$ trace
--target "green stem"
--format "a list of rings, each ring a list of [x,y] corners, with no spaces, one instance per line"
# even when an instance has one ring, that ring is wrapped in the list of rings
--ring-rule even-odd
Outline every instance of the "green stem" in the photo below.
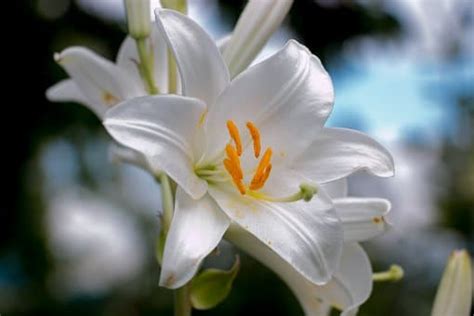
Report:
[[[140,68],[140,72],[146,85],[148,92],[153,95],[159,93],[159,90],[155,83],[153,72],[153,67],[151,67],[152,59],[149,52],[147,51],[146,38],[140,38],[136,40],[136,45],[140,60],[139,66]]]
[[[161,191],[162,202],[163,212],[163,228],[166,235],[168,231],[171,221],[173,214],[174,207],[173,202],[173,193],[170,180],[165,173],[161,173],[159,176],[160,187]]]
[[[175,308],[174,313],[175,316],[190,316],[192,311],[192,308],[189,296],[189,292],[190,290],[189,285],[184,285],[184,286],[174,291],[174,304]]]
[[[162,220],[162,236],[167,236],[170,227],[174,209],[174,194],[173,183],[166,174],[162,172],[157,177],[160,184],[163,211]],[[159,90],[155,83],[153,72],[153,58],[147,50],[146,39],[137,38],[136,43],[137,49],[140,61],[139,66],[140,73],[144,81],[150,95],[158,94]],[[175,316],[191,316],[192,308],[189,296],[189,289],[188,284],[174,291],[174,311]],[[177,93],[177,70],[175,61],[170,50],[168,50],[169,62],[169,93]]]

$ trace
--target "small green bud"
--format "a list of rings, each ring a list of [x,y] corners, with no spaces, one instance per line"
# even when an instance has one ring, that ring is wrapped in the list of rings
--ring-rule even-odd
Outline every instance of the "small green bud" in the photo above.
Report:
[[[302,198],[304,201],[309,202],[318,191],[317,187],[314,186],[309,184],[304,183],[300,185],[300,191]]]
[[[143,39],[148,37],[151,31],[151,21],[150,0],[125,0],[126,13],[128,25],[128,30],[131,37],[135,39]]]
[[[190,298],[192,305],[195,309],[204,310],[210,309],[216,306],[223,301],[231,291],[233,282],[240,268],[240,258],[237,256],[234,264],[230,270],[208,269],[203,271],[193,279],[191,285]]]

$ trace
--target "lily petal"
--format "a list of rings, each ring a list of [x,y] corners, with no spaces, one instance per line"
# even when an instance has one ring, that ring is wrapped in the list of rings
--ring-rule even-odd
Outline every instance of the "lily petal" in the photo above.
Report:
[[[139,85],[128,77],[126,72],[111,62],[96,54],[88,49],[81,47],[70,47],[55,56],[56,61],[61,65],[78,86],[83,94],[88,98],[90,104],[94,104],[101,117],[107,109],[124,100],[136,96],[143,95],[142,90]]]
[[[199,120],[206,107],[200,100],[172,95],[158,95],[135,98],[124,102],[116,106],[107,112],[104,124],[106,128],[115,140],[122,144],[138,151],[149,157],[149,161],[164,171],[190,195],[196,199],[201,198],[207,190],[207,183],[197,177],[193,169],[194,156],[193,151],[193,144],[200,144],[195,138],[198,127]]]
[[[209,141],[214,147],[208,149],[210,158],[223,149],[229,138],[225,132],[227,120],[232,119],[243,131],[247,121],[252,121],[260,130],[264,144],[273,148],[275,152],[275,158],[274,163],[283,158],[288,159],[303,151],[311,142],[319,130],[324,124],[332,109],[334,98],[333,88],[331,80],[318,58],[310,53],[308,49],[292,40],[287,43],[283,49],[264,61],[247,69],[232,81],[230,85],[221,95],[214,106],[210,106],[206,125]],[[214,131],[224,131],[219,134]]]
[[[343,247],[339,268],[329,283],[319,286],[313,283],[300,273],[289,263],[276,254],[273,250],[254,236],[246,232],[241,228],[234,224],[227,231],[225,238],[261,262],[275,272],[291,289],[302,306],[307,316],[318,316],[327,311],[327,304],[334,306],[344,311],[343,316],[355,315],[357,309],[370,295],[372,288],[372,271],[370,263],[365,251],[357,244],[348,244]]]
[[[232,34],[231,34],[224,36],[216,41],[216,45],[221,53],[221,55],[226,48],[231,38]]]
[[[163,35],[159,32],[157,28],[153,26],[151,29],[151,33],[147,43],[148,48],[153,52],[152,58],[153,58],[153,71],[155,82],[159,89],[160,93],[168,93],[168,72],[167,49],[167,45]],[[139,58],[137,50],[135,40],[129,36],[126,37],[120,48],[118,53],[116,62],[119,67],[127,71],[135,82],[143,82],[138,69]]]
[[[215,43],[203,29],[195,22],[186,16],[171,10],[163,10],[155,9],[156,21],[159,29],[164,35],[175,57],[180,73],[181,78],[182,94],[186,96],[194,97],[202,100],[209,105],[214,103],[217,97],[229,83],[229,76],[227,68]]]
[[[46,92],[46,96],[49,101],[56,102],[76,102],[86,106],[100,116],[102,113],[102,106],[97,107],[97,106],[89,102],[75,82],[71,79],[66,79],[57,83],[49,88]]]
[[[366,253],[360,245],[356,243],[349,243],[344,245],[339,269],[330,282],[316,290],[318,296],[331,305],[343,311],[341,316],[356,315],[359,307],[369,298],[372,291],[373,284],[372,277],[372,269],[369,258]]]
[[[229,225],[230,221],[208,194],[198,200],[194,200],[178,187],[176,195],[176,205],[171,224],[166,240],[163,256],[163,261],[159,285],[174,289],[180,287],[189,281],[195,274],[204,258],[218,245]]]
[[[147,157],[140,152],[137,151],[128,147],[123,146],[116,143],[112,143],[109,147],[109,157],[112,162],[121,162],[137,166],[138,167],[153,174],[157,174],[161,171],[158,169],[154,169],[154,166],[149,162]]]
[[[321,185],[321,186],[329,196],[333,199],[346,197],[348,194],[348,183],[347,178],[343,178],[341,179],[329,182],[326,183]]]
[[[234,77],[246,68],[256,57],[273,33],[281,23],[287,14],[293,2],[288,0],[272,1],[250,0],[241,14],[229,43],[223,53],[224,59],[229,67],[231,77]]]
[[[318,196],[307,202],[302,201],[290,203],[271,203],[240,195],[232,188],[215,187],[210,184],[209,193],[229,218],[235,222],[263,243],[285,262],[292,265],[294,269],[316,284],[322,284],[328,281],[338,264],[342,243],[342,229],[332,205]]]
[[[309,178],[313,181],[320,183],[324,183],[343,178],[358,170],[363,169],[367,170],[373,174],[382,177],[394,176],[394,164],[393,159],[389,152],[380,144],[368,136],[360,132],[354,130],[339,128],[325,128],[320,130],[318,136],[296,160],[292,163],[295,169]]]
[[[356,198],[348,197],[333,200],[337,213],[343,225],[344,235],[345,242],[356,241],[365,241],[386,232],[390,226],[386,221],[385,217],[390,210],[391,206],[390,202],[387,200],[379,198]]]

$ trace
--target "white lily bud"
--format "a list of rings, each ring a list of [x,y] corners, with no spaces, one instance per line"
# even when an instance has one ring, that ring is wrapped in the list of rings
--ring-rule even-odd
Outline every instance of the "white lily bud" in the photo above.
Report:
[[[151,15],[150,6],[150,0],[124,0],[125,2],[127,19],[128,23],[128,30],[131,37],[135,39],[142,39],[148,37],[151,31],[151,26],[150,19]]]
[[[234,77],[247,67],[256,57],[273,33],[281,23],[289,11],[294,0],[250,0],[246,6],[239,19],[231,37],[224,50],[223,55],[224,59],[229,67],[231,77]]]
[[[470,314],[472,299],[472,280],[471,263],[469,255],[466,250],[457,250],[452,253],[449,259],[437,292],[431,316],[444,316],[448,315],[463,316],[469,316]]]

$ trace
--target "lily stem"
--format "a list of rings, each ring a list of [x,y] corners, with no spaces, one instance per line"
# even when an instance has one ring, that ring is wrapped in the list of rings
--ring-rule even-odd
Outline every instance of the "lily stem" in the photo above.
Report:
[[[150,95],[158,94],[159,90],[155,83],[153,72],[153,59],[151,53],[147,51],[146,38],[140,39],[141,38],[135,40],[139,57],[139,70],[143,80]],[[160,184],[163,211],[162,224],[163,235],[167,237],[173,215],[174,209],[174,194],[173,183],[165,173],[161,172],[157,177]],[[189,286],[186,285],[174,291],[174,316],[191,316],[192,308],[189,295]],[[177,87],[177,83],[176,64],[170,50],[168,51],[169,61],[169,93],[176,93]]]
[[[159,178],[161,193],[163,212],[163,228],[165,231],[165,236],[167,233],[172,219],[174,207],[173,199],[173,193],[170,180],[165,173],[160,173]]]
[[[177,316],[190,316],[192,311],[192,308],[189,296],[189,285],[184,285],[184,286],[174,291],[174,315]]]
[[[140,60],[139,66],[141,74],[146,86],[148,91],[151,95],[158,94],[159,90],[155,83],[153,73],[153,69],[152,65],[153,61],[151,54],[151,52],[147,51],[146,38],[140,38],[136,40],[136,45]]]

